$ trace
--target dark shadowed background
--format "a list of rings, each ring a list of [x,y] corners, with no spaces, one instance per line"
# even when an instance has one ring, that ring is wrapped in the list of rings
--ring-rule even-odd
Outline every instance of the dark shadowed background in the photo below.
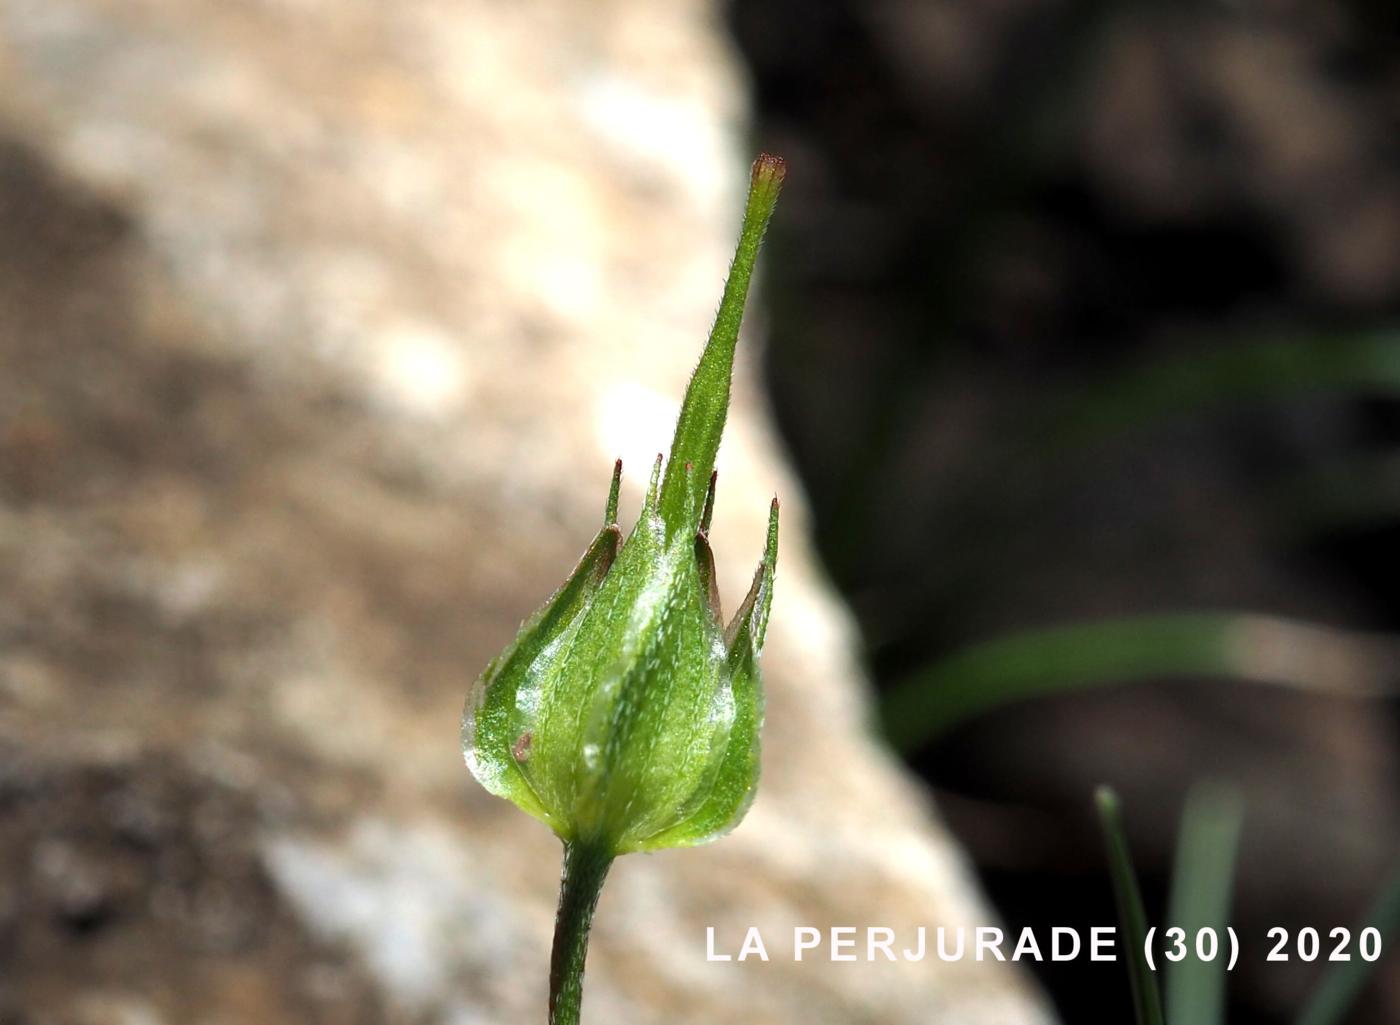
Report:
[[[1351,924],[1386,878],[1400,852],[1395,635],[1400,619],[1400,20],[1388,4],[1058,2],[1053,0],[820,3],[760,0],[731,7],[730,24],[753,77],[761,144],[788,155],[797,169],[772,245],[766,373],[779,422],[812,498],[821,555],[861,622],[869,667],[904,719],[924,695],[928,728],[899,723],[906,755],[937,794],[943,813],[973,854],[996,904],[1012,925],[1104,921],[1112,912],[1088,795],[1103,780],[1122,790],[1152,912],[1160,913],[1183,794],[1199,779],[1234,780],[1247,803],[1235,918],[1245,929]],[[1261,950],[1231,980],[1233,1022],[1285,1021],[1319,967],[1263,965]],[[1128,1008],[1121,971],[1082,966],[1042,972],[1068,1020],[1101,1020],[1104,1007]],[[1011,691],[1036,679],[1062,693],[965,714],[940,708],[938,690]],[[1400,972],[1391,963],[1356,1022],[1400,1019]],[[1311,692],[1357,689],[1393,695],[1360,702]],[[1073,626],[1072,644],[1042,631]]]

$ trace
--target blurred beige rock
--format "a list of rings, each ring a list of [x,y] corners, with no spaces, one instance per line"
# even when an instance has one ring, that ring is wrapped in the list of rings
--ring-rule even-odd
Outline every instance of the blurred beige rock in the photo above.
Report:
[[[571,566],[600,517],[613,456],[627,460],[624,510],[634,508],[717,299],[742,196],[744,104],[733,62],[707,4],[270,0],[0,0],[0,777],[0,1021],[72,1023],[517,1022],[542,1018],[558,846],[538,824],[477,788],[461,764],[456,721],[470,679]],[[709,964],[704,927],[782,935],[797,925],[957,926],[991,921],[964,865],[913,785],[865,735],[866,703],[848,622],[811,563],[800,504],[746,367],[722,463],[715,534],[725,595],[736,602],[759,553],[768,495],[780,492],[787,524],[766,666],[771,691],[763,792],[745,825],[715,847],[621,861],[602,899],[584,1011],[592,1022],[1038,1023],[1049,1017],[1021,974],[998,964]]]

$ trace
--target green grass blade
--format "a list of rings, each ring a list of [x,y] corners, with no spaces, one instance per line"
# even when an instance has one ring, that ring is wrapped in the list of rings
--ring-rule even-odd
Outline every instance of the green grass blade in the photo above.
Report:
[[[1051,415],[1041,437],[1052,448],[1120,438],[1185,413],[1309,395],[1363,392],[1393,395],[1400,390],[1400,331],[1385,330],[1376,332],[1252,340],[1225,339],[1195,351],[1179,353],[1111,374],[1086,386],[1061,404],[1059,413]]]
[[[888,739],[897,749],[910,750],[961,722],[992,709],[1029,698],[1129,679],[1171,675],[1197,675],[1215,672],[1224,664],[1224,617],[1214,614],[1181,614],[1085,623],[1019,632],[971,646],[896,685],[883,697],[881,710]]]
[[[1190,790],[1182,818],[1172,884],[1168,924],[1186,929],[1187,957],[1166,969],[1166,1008],[1168,1025],[1222,1025],[1224,1018],[1226,966],[1229,958],[1226,934],[1238,843],[1243,815],[1241,799],[1235,789],[1206,783]],[[1202,962],[1196,955],[1195,942],[1199,929],[1213,929],[1220,943],[1215,960]]]
[[[1110,787],[1102,786],[1096,792],[1095,798],[1108,856],[1111,878],[1122,929],[1122,943],[1125,959],[1128,965],[1137,1025],[1164,1025],[1162,1005],[1156,979],[1147,963],[1144,951],[1146,932],[1146,916],[1122,821],[1119,797]]]
[[[1395,692],[1391,668],[1400,658],[1400,640],[1259,614],[1233,611],[1145,615],[1021,631],[970,646],[895,684],[882,697],[880,711],[888,741],[899,750],[914,750],[968,719],[1000,707],[1037,697],[1144,679],[1214,677],[1280,685],[1356,698]]]
[[[1340,1025],[1382,960],[1366,961],[1359,957],[1355,945],[1361,931],[1369,927],[1377,929],[1382,937],[1382,959],[1386,948],[1400,933],[1400,869],[1396,869],[1364,919],[1353,933],[1352,960],[1335,962],[1296,1020],[1294,1025]]]

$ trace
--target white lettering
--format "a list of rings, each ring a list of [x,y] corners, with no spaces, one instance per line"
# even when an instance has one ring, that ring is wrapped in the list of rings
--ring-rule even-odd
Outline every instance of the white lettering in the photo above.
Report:
[[[1078,957],[1081,947],[1081,942],[1077,930],[1065,927],[1053,927],[1052,932],[1052,961],[1069,961]],[[1068,937],[1072,942],[1072,946],[1068,952],[1064,951],[1061,941],[1063,937]]]
[[[1043,961],[1043,957],[1037,941],[1031,928],[1026,926],[1021,932],[1012,956],[1012,961],[1019,961],[1026,957],[1030,957],[1037,961]]]
[[[1090,952],[1090,961],[1112,961],[1117,960],[1112,950],[1114,942],[1115,927],[1095,927],[1091,929]]]
[[[707,927],[707,961],[729,961],[733,958],[728,954],[716,954],[714,944],[715,936],[715,927]]]
[[[964,929],[960,927],[955,930],[957,945],[955,952],[949,953],[945,943],[947,931],[944,927],[938,927],[937,934],[937,941],[939,958],[943,961],[961,961],[964,955],[965,943],[965,934]]]
[[[845,949],[854,949],[856,927],[831,927],[831,961],[856,961],[858,957],[853,953],[844,955],[838,952]],[[841,938],[847,935],[851,938]]]
[[[978,927],[976,943],[976,961],[984,961],[986,952],[990,951],[996,961],[1006,961],[1001,949],[1004,936],[1001,929],[994,927]]]
[[[875,954],[877,950],[883,951],[886,958],[891,962],[898,961],[893,949],[895,933],[892,929],[885,927],[872,927],[868,930],[867,941],[867,961],[872,962],[876,960]],[[877,940],[877,935],[884,937]]]
[[[770,960],[758,929],[751,926],[748,930],[745,940],[738,957],[738,961],[742,962],[748,959],[751,955],[755,955],[764,962]]]
[[[917,932],[918,938],[917,953],[911,951],[906,948],[904,951],[904,959],[907,961],[918,962],[923,960],[925,956],[926,934],[926,928],[921,926]]]

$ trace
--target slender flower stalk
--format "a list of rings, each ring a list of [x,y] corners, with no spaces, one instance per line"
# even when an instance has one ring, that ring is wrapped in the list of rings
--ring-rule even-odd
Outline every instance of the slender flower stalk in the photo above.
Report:
[[[624,542],[616,517],[622,463],[616,464],[602,527],[571,576],[477,680],[467,701],[461,735],[468,765],[482,785],[549,825],[564,844],[564,861],[550,975],[550,1025],[578,1025],[589,931],[604,881],[617,855],[707,843],[725,834],[743,818],[757,789],[763,696],[758,664],[769,615],[776,566],[778,502],[772,503],[765,550],[748,595],[727,625],[722,620],[708,535],[715,498],[715,461],[727,414],[733,363],[745,302],[764,231],[775,207],[786,168],[779,158],[762,154],[754,164],[740,239],[711,334],[685,395],[664,473],[658,456],[639,521]]]
[[[566,843],[550,970],[549,1020],[552,1025],[571,1025],[579,1020],[584,966],[592,920],[608,872],[615,856],[605,848],[576,841]]]

